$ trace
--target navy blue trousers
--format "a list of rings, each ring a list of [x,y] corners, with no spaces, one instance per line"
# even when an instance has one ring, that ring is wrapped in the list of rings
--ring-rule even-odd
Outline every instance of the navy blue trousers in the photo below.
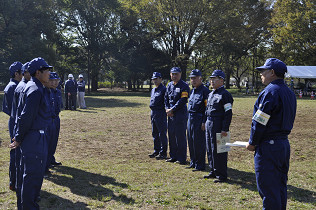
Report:
[[[48,151],[47,158],[46,167],[45,171],[48,171],[50,166],[52,162],[55,162],[55,160],[54,156],[57,146],[59,134],[60,126],[60,118],[58,117],[56,117],[53,121],[49,127],[48,132],[48,141],[47,139],[48,145]]]
[[[168,141],[167,136],[167,119],[165,110],[152,110],[151,113],[152,134],[153,138],[154,146],[154,152],[164,156],[168,155],[167,154]]]
[[[254,156],[255,170],[257,185],[258,190],[260,195],[263,200],[263,209],[286,209],[287,197],[287,182],[289,166],[290,152],[290,145],[288,139],[282,140],[270,140],[262,142],[259,146],[256,147],[256,151]]]
[[[16,187],[16,164],[15,153],[16,149],[11,149],[10,151],[10,155],[9,172],[9,178],[10,182],[9,185],[15,187]],[[14,129],[15,119],[11,117],[10,116],[8,123],[9,133],[10,137],[10,141],[12,144],[12,139],[14,136],[13,131],[14,133]]]
[[[190,156],[190,166],[200,170],[204,170],[205,168],[206,143],[205,135],[205,131],[202,130],[201,127],[203,119],[203,115],[199,113],[189,113],[188,117],[187,132],[188,141]]]
[[[183,113],[179,112],[181,113],[177,113],[172,117],[168,117],[168,130],[170,154],[170,158],[175,159],[181,162],[186,162],[187,152],[186,129],[187,123],[187,113],[185,112]]]
[[[40,193],[41,188],[43,181],[47,157],[47,140],[46,135],[44,132],[36,130],[30,130],[26,135],[23,140],[20,146],[21,148],[21,171],[19,179],[21,180],[21,192],[19,200],[21,200],[20,205],[18,202],[18,208],[27,209],[39,209],[39,205],[37,204],[36,200]]]
[[[215,175],[217,179],[226,180],[227,178],[227,162],[228,154],[227,152],[221,153],[217,153],[216,133],[221,133],[222,127],[222,118],[218,117],[215,117],[210,119],[208,118],[205,125],[206,129],[206,145],[208,157],[209,165],[211,170],[210,173],[211,175]]]

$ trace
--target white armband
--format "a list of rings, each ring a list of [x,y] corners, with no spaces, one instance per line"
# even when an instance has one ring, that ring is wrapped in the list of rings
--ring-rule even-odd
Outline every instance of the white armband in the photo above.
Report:
[[[232,104],[230,103],[228,103],[224,105],[224,108],[225,112],[232,109]]]
[[[258,109],[256,113],[254,115],[252,119],[257,122],[263,125],[266,125],[270,117],[271,116],[267,114]]]

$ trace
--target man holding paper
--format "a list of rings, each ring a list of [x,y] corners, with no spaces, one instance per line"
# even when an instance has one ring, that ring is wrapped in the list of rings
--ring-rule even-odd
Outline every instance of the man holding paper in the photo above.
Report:
[[[225,76],[224,72],[220,70],[214,70],[210,78],[210,83],[213,89],[213,90],[209,95],[206,108],[206,112],[207,120],[205,125],[206,133],[206,143],[208,158],[209,163],[211,170],[209,175],[204,176],[204,178],[216,178],[214,181],[215,183],[220,182],[225,182],[227,179],[227,159],[228,153],[224,152],[218,153],[217,148],[217,142],[216,133],[220,133],[220,137],[227,137],[232,117],[232,109],[233,99],[231,94],[224,88],[224,84]]]
[[[287,86],[284,81],[284,75],[287,71],[287,67],[281,60],[274,58],[268,58],[263,66],[257,68],[260,72],[262,83],[266,85],[265,89],[261,92],[254,106],[250,138],[246,148],[251,151],[255,151],[254,160],[258,192],[263,200],[263,209],[286,209],[287,195],[287,176],[289,168],[290,148],[288,137],[292,129],[296,113],[296,99],[295,95]]]

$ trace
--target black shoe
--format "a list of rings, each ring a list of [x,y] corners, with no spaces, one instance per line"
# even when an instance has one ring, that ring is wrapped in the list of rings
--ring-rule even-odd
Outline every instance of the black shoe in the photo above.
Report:
[[[166,162],[170,162],[173,163],[177,161],[176,159],[170,158],[171,159],[167,159]]]
[[[220,183],[225,182],[228,180],[226,179],[216,179],[212,182],[216,183]]]
[[[193,169],[192,171],[194,172],[199,171],[204,171],[206,169]]]
[[[14,185],[10,185],[9,188],[11,191],[15,192],[16,190],[15,186]]]
[[[41,197],[39,195],[36,199],[36,201],[37,203],[41,201]]]
[[[44,175],[44,178],[49,178],[47,177],[51,176],[51,172],[50,171],[46,171]]]
[[[177,161],[174,163],[177,163],[181,165],[186,165],[186,161]]]
[[[204,179],[216,178],[216,176],[212,174],[208,174],[210,175],[206,175],[205,174]]]
[[[159,154],[155,152],[152,153],[148,155],[150,158],[153,158],[157,156]]]
[[[167,156],[165,155],[158,154],[158,155],[154,157],[158,160],[168,159],[167,158]]]
[[[52,162],[51,165],[54,166],[58,166],[63,164],[60,162]]]

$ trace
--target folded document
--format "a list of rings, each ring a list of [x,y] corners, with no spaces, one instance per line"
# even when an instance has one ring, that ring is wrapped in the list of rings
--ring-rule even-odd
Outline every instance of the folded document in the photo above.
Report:
[[[242,147],[246,147],[246,146],[248,142],[236,141],[232,143],[226,143],[227,146],[231,146]]]

